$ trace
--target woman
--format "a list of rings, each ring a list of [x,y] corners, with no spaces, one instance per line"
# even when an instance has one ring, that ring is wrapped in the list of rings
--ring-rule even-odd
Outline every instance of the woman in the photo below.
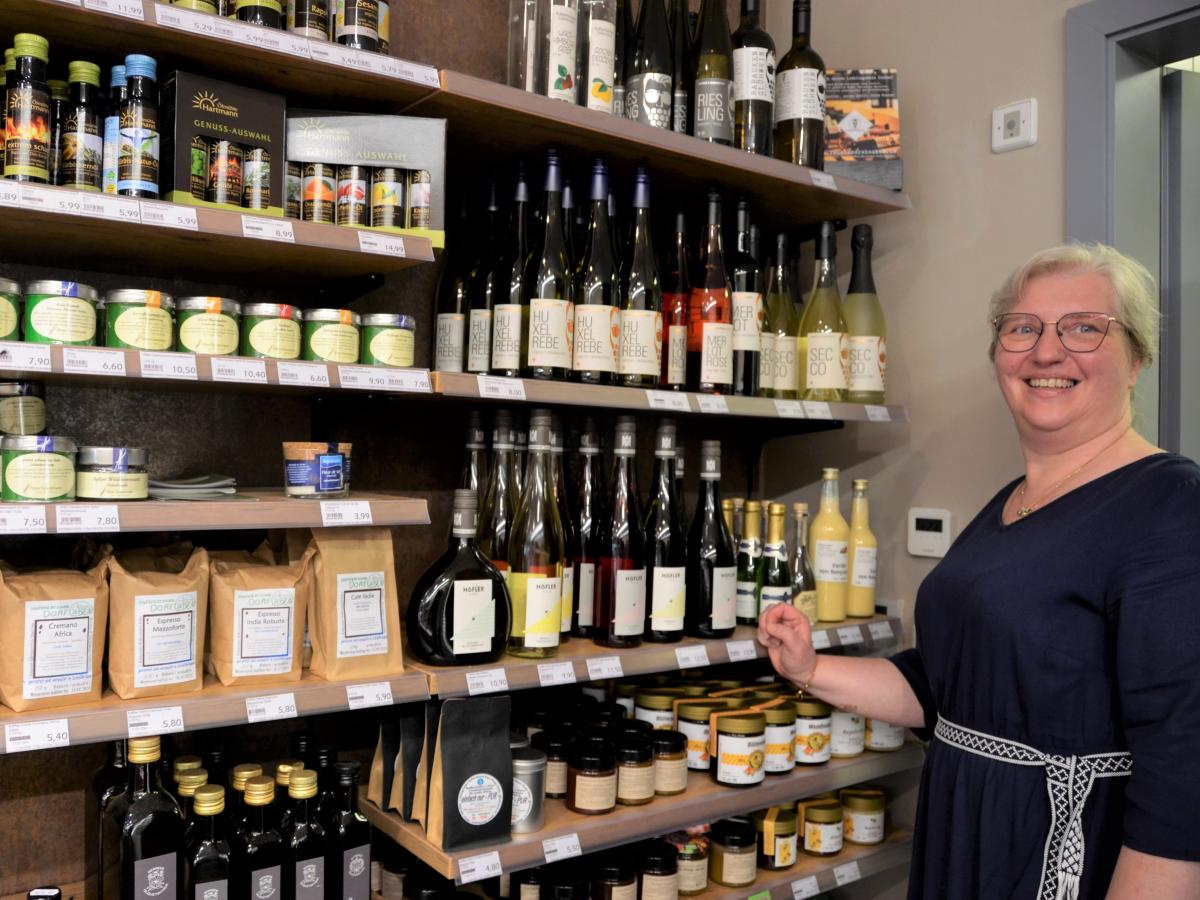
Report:
[[[1158,324],[1153,280],[1143,267],[1108,247],[1075,245],[1040,252],[1013,273],[992,299],[992,355],[997,381],[1014,420],[1025,463],[1024,477],[1004,487],[967,528],[917,592],[917,648],[887,660],[815,655],[806,618],[791,606],[775,605],[762,616],[757,633],[777,669],[808,692],[841,708],[912,728],[931,743],[921,785],[909,896],[913,898],[1199,898],[1200,889],[1200,466],[1157,449],[1132,429],[1132,395],[1140,370],[1153,359]]]

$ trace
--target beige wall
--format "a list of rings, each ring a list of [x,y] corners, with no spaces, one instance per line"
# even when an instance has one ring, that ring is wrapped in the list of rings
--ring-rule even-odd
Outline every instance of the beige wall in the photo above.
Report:
[[[876,282],[889,322],[889,401],[908,405],[911,426],[855,427],[814,437],[773,441],[764,457],[766,494],[814,502],[822,464],[843,467],[843,510],[848,515],[849,478],[871,478],[873,526],[881,545],[880,596],[912,599],[934,562],[907,556],[904,537],[909,506],[943,507],[953,512],[956,535],[1002,485],[1022,472],[1012,424],[994,383],[987,357],[986,302],[995,284],[1026,255],[1064,238],[1065,159],[1064,154],[1065,10],[1076,3],[1065,0],[913,0],[903,3],[868,0],[817,0],[814,4],[813,43],[830,68],[894,66],[898,68],[906,186],[914,209],[875,219]],[[1033,148],[1000,155],[989,151],[991,108],[1032,95],[1039,103],[1039,140]],[[768,0],[767,21],[781,56],[790,44],[791,0]],[[844,293],[850,263],[847,241],[842,241],[839,258]],[[812,244],[805,246],[807,268]]]

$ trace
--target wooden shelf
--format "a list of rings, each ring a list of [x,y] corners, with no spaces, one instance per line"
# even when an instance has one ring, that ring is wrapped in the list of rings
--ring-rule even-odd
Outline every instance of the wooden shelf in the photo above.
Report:
[[[425,700],[429,697],[427,679],[420,673],[406,672],[373,681],[329,682],[307,673],[297,682],[247,687],[229,687],[222,685],[212,676],[207,676],[202,691],[140,700],[123,701],[108,690],[100,701],[82,705],[20,713],[0,707],[0,743],[5,754],[25,749],[12,743],[29,725],[36,734],[47,728],[69,737],[53,746],[77,745],[124,738],[130,735],[130,714],[146,710],[159,711],[168,718],[181,720],[181,727],[172,727],[170,731],[187,731],[248,724],[251,720],[246,701],[290,695],[291,711],[284,715],[270,715],[257,721],[341,712],[360,707]],[[350,703],[358,685],[365,686],[369,701]],[[391,702],[377,692],[385,681],[391,692]],[[152,727],[146,734],[165,733],[161,727]],[[287,701],[280,699],[281,709],[286,709]]]
[[[689,637],[676,644],[644,643],[638,648],[616,649],[599,646],[587,638],[573,638],[560,648],[558,655],[550,660],[529,660],[506,656],[494,664],[474,667],[440,667],[405,661],[415,670],[428,674],[431,694],[444,698],[508,690],[518,690],[571,683],[562,663],[569,664],[574,682],[625,677],[726,663],[743,659],[766,658],[766,650],[754,641],[755,629],[748,626],[738,626],[732,639],[704,640]],[[855,620],[818,626],[813,636],[822,649],[860,644],[869,645],[889,640],[900,634],[900,620],[878,615],[868,620]],[[688,661],[688,655],[704,651],[701,661]],[[504,673],[503,681],[489,676],[498,670]]]
[[[657,799],[646,806],[620,807],[609,815],[589,816],[569,812],[561,800],[545,799],[546,825],[541,831],[513,836],[510,842],[447,852],[430,844],[420,824],[404,822],[396,813],[386,813],[366,799],[366,787],[360,790],[360,808],[376,828],[444,876],[461,882],[460,862],[495,851],[504,872],[516,871],[545,863],[543,840],[575,835],[584,854],[656,836],[678,829],[752,811],[919,767],[924,761],[924,749],[912,743],[894,754],[867,753],[852,759],[834,760],[821,766],[801,769],[785,776],[769,777],[761,784],[740,789],[717,785],[707,773],[690,772],[687,792],[678,796]]]

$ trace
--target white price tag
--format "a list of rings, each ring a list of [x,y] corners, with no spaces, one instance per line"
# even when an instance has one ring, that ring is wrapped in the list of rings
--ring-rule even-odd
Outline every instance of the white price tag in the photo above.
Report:
[[[894,634],[892,626],[889,621],[872,622],[868,626],[871,638],[876,641],[881,641],[893,638]]]
[[[260,359],[249,359],[229,357],[211,357],[210,362],[211,376],[214,381],[262,384],[268,384],[267,371],[265,361]]]
[[[290,220],[256,216],[242,215],[242,231],[244,237],[280,242],[295,243],[293,226]]]
[[[51,212],[57,212],[64,211],[57,208],[56,196],[58,192],[45,187],[34,184],[19,183],[19,203],[22,208],[40,210]]]
[[[891,422],[890,412],[886,406],[874,405],[866,405],[865,409],[868,420],[874,422]]]
[[[840,643],[844,646],[860,643],[864,640],[861,628],[857,625],[841,627],[837,629],[837,633]]]
[[[126,375],[125,354],[122,350],[101,350],[88,348],[63,346],[62,351],[64,372],[75,374],[88,374],[120,377]]]
[[[120,519],[118,506],[112,504],[106,505],[83,505],[70,503],[56,505],[56,532],[62,534],[71,533],[120,532]]]
[[[692,645],[694,646],[680,647],[675,649],[678,666],[682,669],[706,667],[710,665],[707,649],[704,645]]]
[[[141,222],[141,215],[139,201],[135,198],[111,194],[99,193],[80,192],[80,214],[89,217],[110,219],[116,221]]]
[[[12,181],[0,179],[0,206],[20,207],[20,194],[19,183]],[[80,5],[76,3],[73,5]]]
[[[230,24],[234,26],[234,32],[232,38],[240,43],[303,58],[310,58],[309,42],[304,38],[280,30],[235,22]]]
[[[573,664],[567,661],[552,663],[543,663],[538,665],[538,672],[539,682],[542,687],[548,687],[575,683],[576,679]]]
[[[466,674],[468,693],[472,695],[507,691],[509,688],[505,669],[501,668],[488,669],[471,671]]]
[[[84,8],[100,11],[133,19],[144,22],[144,13],[141,0],[84,0]]]
[[[198,380],[198,374],[195,354],[188,353],[140,351],[140,370],[142,377],[181,380]]]
[[[651,409],[686,412],[690,412],[691,408],[688,399],[687,394],[680,392],[646,389],[647,403]]]
[[[460,884],[466,884],[490,878],[499,877],[502,873],[502,867],[498,851],[492,851],[488,853],[462,858],[458,862]]]
[[[413,82],[424,86],[436,88],[440,87],[440,78],[436,68],[411,62],[407,60],[391,57],[390,61],[395,71],[390,74],[394,77]]]
[[[5,752],[10,753],[68,746],[70,741],[68,720],[64,718],[26,723],[5,724]]]
[[[182,732],[186,728],[181,705],[161,708],[130,710],[126,713],[128,737],[132,738]]]
[[[322,523],[322,527],[357,526],[369,526],[373,524],[372,512],[370,501],[320,501]]]
[[[0,343],[0,368],[28,371],[40,371],[47,372],[51,371],[51,352],[48,345],[5,341]]]
[[[417,393],[432,393],[432,384],[429,369],[384,368],[387,381],[387,390],[394,391]]]
[[[830,420],[833,418],[832,412],[829,403],[821,401],[803,401],[804,412],[807,418]]]
[[[274,695],[246,698],[245,702],[248,722],[253,723],[297,717],[297,708],[294,693],[289,692]]]
[[[838,886],[844,886],[860,880],[862,876],[857,861],[852,861],[834,868],[834,876]]]
[[[477,378],[480,397],[511,401],[526,401],[524,383],[521,379],[492,376],[480,375]]]
[[[590,680],[599,680],[625,677],[624,676],[620,657],[610,656],[587,659],[587,667]]]
[[[338,365],[339,384],[343,388],[348,388],[368,390],[388,390],[389,381],[386,369],[377,367]]]
[[[811,635],[813,648],[817,650],[827,649],[832,646],[830,637],[828,631],[824,630],[814,630]]]
[[[279,384],[301,386],[330,387],[329,368],[324,364],[301,362],[287,362],[281,361],[276,363]]]
[[[808,876],[792,882],[791,887],[793,896],[793,900],[801,900],[819,895],[820,889],[816,876]]]
[[[831,190],[837,190],[835,178],[832,174],[809,169],[813,185],[820,188]]]
[[[155,5],[155,15],[157,24],[209,37],[215,37],[234,41],[236,32],[233,23],[219,16],[191,11],[177,6]]]
[[[804,418],[804,408],[801,401],[791,400],[775,399],[774,403],[777,415],[782,418]]]
[[[177,228],[194,231],[198,231],[197,209],[177,204],[148,200],[140,200],[140,217],[143,224],[156,226]],[[208,15],[201,15],[206,19],[216,19],[220,21],[219,17]]]
[[[346,690],[349,709],[358,709],[392,705],[394,701],[389,681],[355,685],[347,685]]]
[[[705,394],[698,394],[697,398],[700,411],[704,413],[708,413],[725,414],[729,411],[726,399],[723,395]]]
[[[544,839],[542,843],[545,861],[551,863],[580,856],[582,855],[580,840],[576,832],[556,838]]]
[[[80,6],[81,4],[81,0],[57,0],[55,1],[65,5]]]
[[[0,534],[8,535],[27,534],[47,534],[47,526],[46,507],[42,505],[12,505],[10,506],[0,506]]]
[[[406,257],[406,245],[402,236],[397,235],[359,231],[358,236],[359,248],[361,252],[393,256],[402,258]]]
[[[726,641],[726,648],[727,654],[730,662],[752,660],[757,658],[756,646],[754,640],[739,640],[737,641]]]

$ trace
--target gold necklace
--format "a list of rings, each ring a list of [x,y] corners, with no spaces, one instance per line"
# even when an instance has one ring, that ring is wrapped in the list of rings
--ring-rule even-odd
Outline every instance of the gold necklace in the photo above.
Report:
[[[1125,430],[1113,441],[1100,450],[1096,455],[1086,461],[1052,486],[1040,500],[1027,506],[1019,505],[1016,513],[1018,520],[1027,517],[1039,508],[1047,499],[1051,498],[1062,485],[1077,475],[1085,468],[1098,459],[1124,437],[1129,429]],[[1027,483],[1027,479],[1022,482],[1017,494],[1018,504],[1025,498]]]

